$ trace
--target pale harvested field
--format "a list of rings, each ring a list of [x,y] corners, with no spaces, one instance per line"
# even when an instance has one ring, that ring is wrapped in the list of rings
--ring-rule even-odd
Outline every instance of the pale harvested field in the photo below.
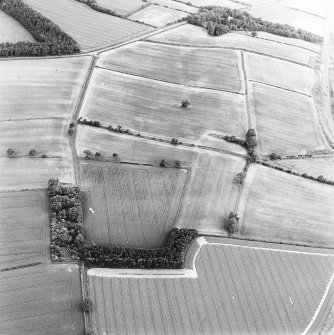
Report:
[[[198,8],[192,6],[179,2],[177,2],[173,0],[149,0],[150,3],[157,4],[163,6],[164,6],[175,9],[181,10],[185,12],[192,13],[194,13],[198,11]]]
[[[175,166],[175,160],[181,161],[183,166],[191,166],[199,154],[207,152],[205,150],[194,148],[188,148],[184,146],[174,146],[168,143],[164,143],[159,141],[153,141],[131,136],[116,134],[113,132],[109,132],[103,129],[79,125],[77,129],[76,144],[76,149],[79,156],[84,157],[83,151],[87,149],[93,152],[99,151],[105,159],[125,162],[154,165],[158,166],[163,159],[166,160],[167,166]],[[246,155],[245,151],[240,145],[234,145],[222,140],[218,140],[208,136],[206,136],[201,139],[201,144],[205,145],[209,147],[223,150],[227,150]],[[118,153],[118,159],[113,158],[113,153]]]
[[[152,28],[141,24],[98,12],[85,5],[74,0],[25,0],[26,3],[58,25],[78,42],[83,52],[91,50],[103,48],[144,34],[152,30]]]
[[[65,183],[74,183],[74,170],[72,162],[69,160],[65,160],[62,158],[14,158],[0,157],[0,190],[19,190],[41,188],[45,188],[50,177],[56,177]]]
[[[301,173],[306,173],[315,177],[322,175],[327,179],[334,181],[334,157],[325,158],[303,159],[298,159],[278,160],[274,162],[274,163],[287,169]]]
[[[292,253],[276,251],[276,246],[259,243],[243,242],[246,246],[207,244],[202,247],[196,260],[197,278],[140,278],[140,274],[134,278],[127,278],[88,276],[90,294],[95,301],[97,307],[92,314],[92,328],[99,334],[180,334],[271,334],[275,335],[288,334],[301,334],[311,319],[324,293],[328,281],[334,270],[333,256],[322,256],[315,254]],[[229,243],[227,239],[209,239],[209,243]],[[274,249],[257,249],[268,247]]]
[[[245,186],[245,190],[240,201],[241,205],[239,209],[242,215],[243,229],[241,236],[245,238],[253,238],[267,241],[316,246],[323,247],[334,247],[334,225],[333,221],[334,213],[334,209],[332,205],[334,200],[334,189],[332,186],[305,179],[262,166],[255,165],[250,167],[248,180]]]
[[[161,28],[182,18],[188,16],[188,13],[156,5],[151,5],[144,8],[137,12],[136,12],[129,16],[129,19],[136,20],[156,27]]]
[[[88,239],[98,244],[135,247],[159,247],[163,246],[169,232],[175,225],[175,219],[176,215],[187,176],[187,172],[183,169],[140,166],[123,164],[91,162],[81,161],[81,189],[84,193],[85,204],[84,223],[85,230]]]
[[[240,8],[245,8],[245,5],[240,4],[233,1],[225,0],[189,0],[191,1],[185,0],[180,0],[185,3],[191,2],[192,5],[200,7],[203,6],[207,6],[212,5],[226,7],[239,9]],[[248,1],[243,1],[246,2]]]
[[[259,152],[264,155],[274,152],[285,154],[306,153],[307,149],[325,148],[321,135],[321,130],[316,121],[313,100],[305,96],[291,92],[259,84],[253,83],[253,103],[256,122],[256,128],[258,136],[258,144]]]
[[[35,41],[31,34],[13,18],[9,15],[0,10],[0,43],[6,42],[17,43],[15,42],[26,41]]]
[[[47,200],[47,192],[44,190],[36,191],[8,192],[0,193],[0,268],[2,269],[39,262],[49,262],[49,249],[50,245],[49,232],[50,228],[49,219],[49,214]]]
[[[82,107],[80,116],[101,121],[107,124],[118,125],[141,132],[153,134],[170,138],[175,137],[179,139],[198,140],[205,132],[214,132],[232,134],[243,137],[246,130],[245,120],[246,116],[244,96],[227,92],[221,92],[181,86],[112,72],[108,70],[96,69],[93,73],[89,89]],[[192,105],[188,108],[181,108],[182,99],[189,99]]]
[[[99,60],[97,65],[101,67],[144,77],[185,85],[223,90],[240,93],[244,91],[242,79],[241,57],[239,53],[232,50],[195,48],[161,45],[154,43],[138,42],[128,46],[105,53]]]
[[[247,69],[247,79],[259,82],[302,93],[311,96],[312,87],[315,82],[315,75],[313,69],[300,65],[256,54],[247,53],[245,56],[245,62]]]
[[[35,334],[62,335],[82,335],[84,332],[84,322],[81,307],[81,298],[80,277],[79,270],[77,265],[67,265],[49,265],[35,266],[22,269],[1,272],[0,279],[0,304],[1,308],[0,321],[0,333],[8,335],[30,335]]]
[[[324,27],[324,21],[322,18],[294,9],[286,7],[279,5],[270,6],[253,9],[249,9],[248,12],[255,17],[260,17],[264,20],[267,20],[275,23],[286,24],[293,26],[293,27],[303,29],[322,36]]]
[[[0,119],[4,120],[34,118],[41,118],[56,117],[70,119],[74,110],[75,105],[80,92],[81,86],[87,73],[91,57],[75,57],[73,58],[43,59],[6,61],[6,60],[0,61]]]
[[[320,16],[325,17],[327,16],[327,12],[326,14],[327,9],[326,0],[309,1],[301,0],[291,0],[282,4],[284,5],[284,6],[307,12],[311,14]]]
[[[192,166],[189,181],[185,195],[183,199],[181,213],[177,225],[179,227],[194,228],[205,234],[217,232],[224,235],[223,223],[230,212],[234,210],[238,196],[239,186],[235,181],[236,174],[242,171],[245,165],[245,160],[239,158],[228,156],[212,154],[201,154]]]
[[[127,15],[132,12],[139,9],[140,8],[145,5],[147,4],[141,0],[131,0],[127,1],[121,0],[97,0],[96,3],[102,7],[112,10],[119,14],[123,15]]]
[[[0,157],[8,156],[6,152],[8,148],[14,149],[17,154],[17,157],[28,157],[28,154],[31,149],[36,149],[36,157],[40,157],[44,154],[54,157],[64,158],[66,160],[71,158],[71,152],[69,138],[67,132],[68,122],[57,119],[38,119],[34,120],[28,120],[6,121],[0,122]]]
[[[320,48],[306,50],[298,47],[259,38],[253,38],[252,36],[240,33],[230,33],[220,36],[213,37],[208,34],[206,29],[196,26],[190,24],[186,24],[171,30],[160,33],[149,37],[148,40],[164,43],[179,45],[205,47],[214,47],[235,48],[277,57],[305,64],[309,64],[309,58],[318,55],[312,51],[316,51]],[[268,34],[263,37],[268,38],[275,35]],[[287,39],[291,41],[295,39]]]

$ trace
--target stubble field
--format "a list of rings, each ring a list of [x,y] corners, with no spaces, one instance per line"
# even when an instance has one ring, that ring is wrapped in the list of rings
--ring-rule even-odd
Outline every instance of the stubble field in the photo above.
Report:
[[[243,226],[241,236],[245,238],[254,238],[266,241],[315,246],[320,247],[333,247],[334,235],[334,226],[333,222],[334,210],[332,205],[334,200],[334,190],[332,186],[298,177],[272,169],[257,165],[250,167],[246,184],[240,200],[239,213],[242,217]]]
[[[12,335],[25,335],[38,334],[61,335],[82,335],[84,332],[84,322],[81,307],[81,293],[79,269],[77,265],[64,265],[42,265],[3,272],[0,275],[0,305],[1,309],[0,322],[0,330],[1,334]]]
[[[184,169],[154,167],[111,163],[87,162],[81,161],[81,189],[84,193],[85,204],[84,223],[85,230],[88,239],[98,244],[148,248],[153,247],[160,247],[164,244],[168,234],[175,224],[175,219],[187,177],[187,173]]]
[[[208,239],[209,244],[202,246],[196,260],[197,278],[156,278],[138,274],[135,278],[124,277],[122,278],[112,277],[112,268],[109,277],[94,276],[91,269],[88,273],[90,294],[97,303],[97,308],[92,314],[92,327],[97,333],[136,334],[222,334],[293,334],[302,333],[311,319],[325,291],[326,286],[334,270],[333,255],[304,254],[303,252],[286,252],[271,245],[246,242],[245,246],[228,244],[227,239]]]
[[[197,141],[207,132],[214,132],[232,134],[243,137],[246,130],[246,115],[244,97],[237,94],[185,87],[178,85],[160,82],[112,72],[107,70],[95,69],[92,77],[90,86],[83,104],[80,116],[100,121],[107,124],[120,125],[125,128],[130,128],[136,131],[167,137]],[[190,100],[191,106],[187,108],[181,108],[181,102],[185,99]]]
[[[86,5],[73,0],[25,0],[26,3],[58,25],[78,42],[83,52],[106,47],[144,34],[152,30],[152,28],[141,24],[95,11]]]
[[[97,63],[100,67],[149,78],[185,85],[225,90],[232,92],[243,92],[243,87],[241,63],[241,58],[240,54],[232,50],[195,48],[161,45],[153,43],[138,42],[123,48],[104,53]]]

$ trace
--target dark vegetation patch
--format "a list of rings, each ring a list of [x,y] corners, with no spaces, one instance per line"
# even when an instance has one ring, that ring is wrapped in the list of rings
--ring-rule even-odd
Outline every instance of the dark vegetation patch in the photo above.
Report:
[[[255,18],[247,12],[236,9],[231,9],[226,7],[212,6],[207,6],[199,9],[199,11],[189,16],[188,23],[206,28],[209,34],[209,35],[216,36],[222,35],[231,31],[262,31],[281,36],[300,39],[311,42],[318,43],[323,41],[322,37],[307,31],[301,29],[297,29],[289,25],[269,22],[260,18]]]
[[[60,27],[27,5],[21,0],[0,0],[0,9],[18,21],[21,25],[27,29],[37,42],[22,42],[12,43],[8,42],[4,43],[0,43],[0,56],[37,56],[56,55],[71,54],[80,52],[80,48],[76,41],[66,33],[60,29]]]

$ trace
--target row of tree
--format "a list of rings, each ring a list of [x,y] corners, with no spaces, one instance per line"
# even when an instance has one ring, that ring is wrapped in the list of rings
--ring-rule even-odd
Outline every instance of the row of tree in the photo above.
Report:
[[[194,229],[183,229],[173,228],[169,234],[166,247],[154,249],[140,249],[121,247],[111,247],[91,245],[86,248],[85,253],[85,261],[86,265],[113,268],[139,268],[150,269],[154,268],[171,269],[180,269],[184,267],[185,255],[188,247],[194,238],[198,237],[198,232]]]
[[[52,55],[71,54],[80,52],[80,47],[74,39],[60,29],[60,27],[27,5],[21,0],[0,0],[0,9],[11,16],[18,21],[21,25],[27,29],[37,42],[0,43],[0,56],[41,56]]]
[[[301,29],[297,29],[289,25],[269,22],[264,20],[261,18],[255,18],[247,12],[236,9],[231,9],[226,7],[212,6],[207,6],[199,9],[199,11],[189,16],[188,23],[203,27],[207,29],[209,34],[213,36],[218,36],[229,32],[230,31],[262,31],[282,36],[300,39],[316,43],[322,42],[323,39],[320,36]]]
[[[83,3],[87,5],[96,11],[103,13],[122,18],[123,16],[110,9],[103,7],[99,5],[98,4],[95,0],[75,0],[82,3]]]

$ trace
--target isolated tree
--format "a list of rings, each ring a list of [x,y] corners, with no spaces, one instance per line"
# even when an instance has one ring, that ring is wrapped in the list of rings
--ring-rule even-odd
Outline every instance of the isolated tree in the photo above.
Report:
[[[236,213],[232,212],[231,212],[227,220],[226,225],[226,230],[227,230],[229,234],[233,235],[235,233],[239,230],[239,218]]]
[[[182,99],[181,105],[183,108],[187,108],[190,104],[190,101],[188,99],[184,99],[183,101]]]
[[[271,153],[270,155],[270,159],[273,160],[277,160],[281,159],[281,156],[275,153]]]
[[[176,145],[178,144],[178,140],[176,138],[172,138],[171,143],[171,144]]]
[[[86,312],[91,312],[94,308],[95,307],[94,303],[92,299],[88,297],[87,297],[83,300],[82,305],[82,309]]]
[[[256,31],[252,31],[251,34],[252,37],[257,37],[257,32]]]
[[[35,149],[31,149],[29,152],[29,156],[32,157],[34,157],[36,154],[36,150]]]
[[[86,149],[86,150],[83,151],[84,155],[85,153],[85,158],[87,159],[91,156],[93,155],[91,151]]]
[[[235,179],[238,184],[242,185],[244,182],[246,177],[246,173],[245,172],[241,172],[237,174]]]
[[[177,168],[181,168],[182,166],[182,162],[179,160],[175,160],[175,165]]]
[[[69,128],[68,131],[68,133],[71,137],[74,133],[74,129],[73,128]]]
[[[10,148],[8,150],[7,148],[7,153],[8,157],[13,158],[15,156],[15,152],[14,149]]]
[[[48,155],[44,154],[43,153],[42,158],[47,158],[47,156]]]
[[[97,151],[95,154],[95,158],[97,158],[97,159],[101,157],[103,155],[101,153]]]
[[[160,165],[160,167],[166,167],[166,160],[162,159],[164,160],[161,160]]]
[[[116,158],[118,155],[118,153],[113,153],[112,156]]]

